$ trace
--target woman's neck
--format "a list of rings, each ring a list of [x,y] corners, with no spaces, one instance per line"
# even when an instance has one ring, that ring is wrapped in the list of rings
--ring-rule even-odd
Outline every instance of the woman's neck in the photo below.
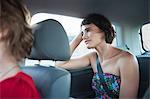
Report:
[[[102,44],[96,47],[96,50],[101,60],[102,61],[108,58],[109,57],[109,53],[111,48],[111,45],[109,44],[104,43],[106,44]]]
[[[2,81],[17,74],[17,73],[21,71],[20,67],[19,66],[16,61],[11,61],[11,59],[9,58],[2,58],[4,59],[0,58],[3,60],[0,60],[0,81]]]
[[[15,58],[16,57],[14,57],[7,52],[8,51],[3,48],[2,49],[0,45],[0,50],[1,48],[0,53],[0,80],[2,80],[8,77],[10,77],[17,73],[20,69],[19,68],[18,63]]]
[[[18,63],[14,57],[10,55],[8,55],[8,54],[4,52],[0,52],[0,70],[4,69],[2,68],[7,68],[7,66],[10,66],[12,64],[18,64]]]

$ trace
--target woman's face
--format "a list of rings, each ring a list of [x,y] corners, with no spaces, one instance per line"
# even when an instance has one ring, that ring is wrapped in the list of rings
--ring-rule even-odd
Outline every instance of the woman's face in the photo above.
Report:
[[[92,24],[87,24],[89,25],[82,25],[81,29],[82,29],[83,36],[82,37],[83,40],[87,46],[87,48],[91,49],[89,48],[95,48],[96,47],[103,42],[105,42],[105,35],[103,31],[99,29],[96,25]]]

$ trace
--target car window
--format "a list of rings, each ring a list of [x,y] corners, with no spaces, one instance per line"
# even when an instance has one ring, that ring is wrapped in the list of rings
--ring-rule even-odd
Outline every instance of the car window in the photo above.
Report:
[[[143,48],[145,51],[150,51],[150,35],[149,37],[150,33],[150,23],[143,25],[141,29],[141,36],[143,37],[141,37]]]

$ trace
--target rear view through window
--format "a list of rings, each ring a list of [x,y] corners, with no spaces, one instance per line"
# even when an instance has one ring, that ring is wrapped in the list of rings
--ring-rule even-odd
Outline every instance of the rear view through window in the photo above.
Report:
[[[141,30],[142,34],[141,32],[143,44],[143,49],[146,51],[150,51],[150,23],[143,25],[142,29]]]

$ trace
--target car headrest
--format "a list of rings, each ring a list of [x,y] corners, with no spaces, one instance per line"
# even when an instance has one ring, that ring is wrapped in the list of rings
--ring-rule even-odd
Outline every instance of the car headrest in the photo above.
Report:
[[[62,25],[57,21],[53,19],[48,19],[34,25],[33,27],[34,37],[35,38],[33,47],[29,59],[40,60],[69,60],[70,58],[70,52],[69,41],[66,33]]]

